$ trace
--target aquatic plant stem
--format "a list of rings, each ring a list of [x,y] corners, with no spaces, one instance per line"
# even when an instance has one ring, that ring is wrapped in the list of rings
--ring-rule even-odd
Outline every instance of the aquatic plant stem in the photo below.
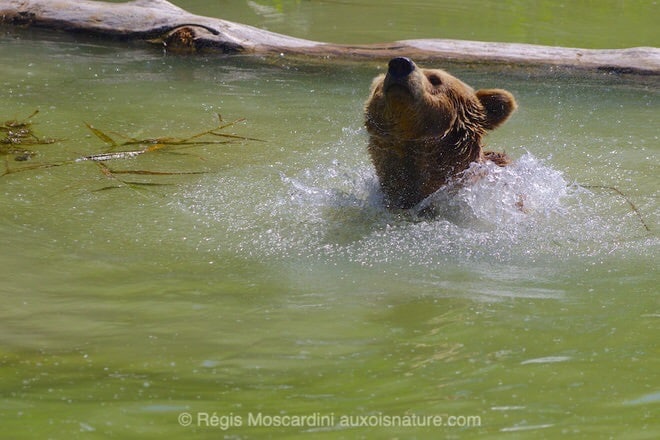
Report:
[[[632,210],[636,215],[644,228],[648,232],[652,231],[651,230],[645,221],[641,213],[634,203],[629,199],[627,195],[617,188],[613,186],[601,185],[580,185],[581,187],[591,189],[605,189],[614,192],[620,196],[625,200]]]

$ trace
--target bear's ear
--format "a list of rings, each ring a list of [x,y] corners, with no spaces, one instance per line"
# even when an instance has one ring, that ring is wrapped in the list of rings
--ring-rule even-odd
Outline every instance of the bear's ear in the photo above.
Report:
[[[476,91],[476,96],[483,106],[485,110],[485,120],[484,127],[489,130],[493,129],[504,123],[515,110],[517,106],[515,99],[511,93],[502,89],[485,89]]]

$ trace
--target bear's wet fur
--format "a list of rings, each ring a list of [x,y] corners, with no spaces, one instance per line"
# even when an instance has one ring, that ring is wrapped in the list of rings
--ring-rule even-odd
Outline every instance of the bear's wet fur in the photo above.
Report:
[[[373,80],[370,96],[365,106],[365,123],[369,136],[368,150],[375,168],[387,207],[394,209],[410,209],[466,170],[472,162],[482,162],[490,160],[501,166],[507,165],[511,159],[504,153],[482,151],[482,139],[486,132],[499,126],[506,121],[517,107],[516,101],[511,93],[502,89],[488,89],[475,91],[469,86],[443,70],[419,68],[411,59],[401,57],[390,60],[387,74],[381,74]]]

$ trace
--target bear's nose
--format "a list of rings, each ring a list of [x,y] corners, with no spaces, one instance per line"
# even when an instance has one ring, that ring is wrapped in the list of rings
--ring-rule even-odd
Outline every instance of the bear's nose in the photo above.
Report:
[[[414,62],[410,59],[406,57],[398,57],[390,60],[388,66],[388,74],[395,78],[403,78],[409,75],[415,68]]]

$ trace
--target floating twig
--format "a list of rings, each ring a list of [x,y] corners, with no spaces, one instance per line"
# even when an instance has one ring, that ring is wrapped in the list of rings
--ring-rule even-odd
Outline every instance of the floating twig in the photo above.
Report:
[[[651,231],[649,227],[645,221],[641,213],[634,203],[629,199],[627,195],[617,188],[613,186],[601,185],[579,185],[584,188],[593,189],[603,189],[613,191],[624,199],[638,218],[645,230],[649,232]]]

